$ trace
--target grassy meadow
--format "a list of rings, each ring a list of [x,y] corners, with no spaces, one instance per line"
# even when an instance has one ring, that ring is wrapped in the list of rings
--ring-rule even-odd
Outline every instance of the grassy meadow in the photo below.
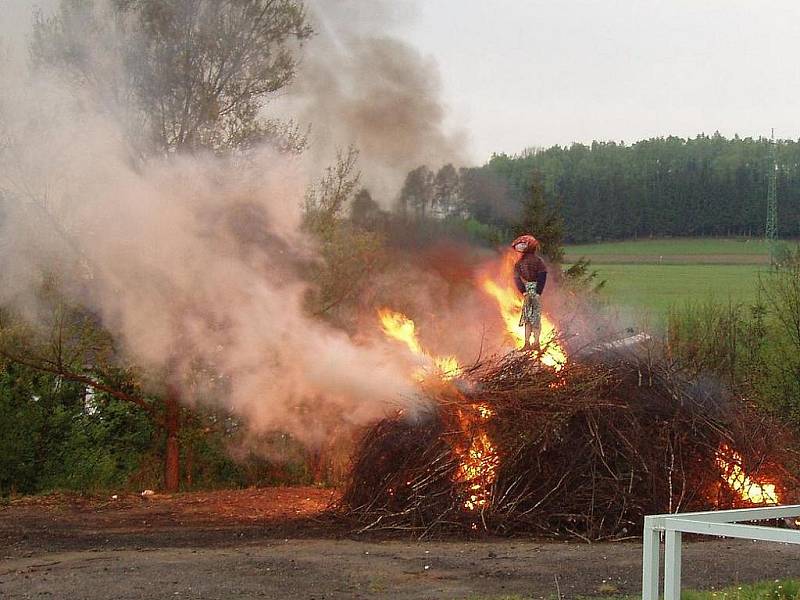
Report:
[[[600,279],[607,281],[601,295],[610,305],[635,314],[647,315],[657,321],[662,320],[671,306],[684,304],[688,301],[751,302],[756,299],[758,278],[769,274],[769,260],[767,246],[763,240],[690,238],[665,239],[616,242],[570,246],[565,249],[565,263],[569,264],[581,257],[589,258]]]
[[[584,255],[596,262],[615,263],[643,262],[675,264],[719,262],[726,264],[768,264],[768,249],[764,240],[707,238],[668,238],[566,246],[567,259],[574,259]]]

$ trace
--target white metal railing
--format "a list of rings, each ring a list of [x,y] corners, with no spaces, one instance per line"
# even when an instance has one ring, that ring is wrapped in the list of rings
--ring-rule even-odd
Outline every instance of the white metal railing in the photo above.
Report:
[[[800,505],[787,505],[762,508],[654,515],[645,517],[643,537],[643,563],[642,600],[659,600],[660,542],[661,532],[664,532],[665,543],[664,560],[664,600],[679,600],[681,584],[681,534],[687,533],[787,543],[800,544],[800,530],[745,524],[741,521],[759,521],[763,520],[800,517]]]

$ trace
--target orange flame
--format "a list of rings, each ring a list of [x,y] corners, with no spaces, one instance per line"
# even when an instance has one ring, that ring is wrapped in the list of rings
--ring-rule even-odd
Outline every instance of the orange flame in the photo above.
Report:
[[[413,354],[418,355],[424,354],[417,338],[415,323],[406,316],[401,313],[393,311],[387,308],[383,308],[378,311],[379,318],[381,322],[384,333],[388,336],[407,345],[409,349]]]
[[[482,422],[488,420],[493,414],[491,408],[483,404],[471,405],[471,411],[459,411],[459,425],[468,443],[466,447],[455,447],[454,451],[461,459],[455,478],[456,482],[463,484],[467,487],[467,497],[464,503],[464,508],[471,510],[481,509],[489,504],[491,486],[494,482],[499,461],[497,452],[488,435]],[[385,308],[377,311],[384,333],[389,337],[405,344],[414,355],[424,358],[436,367],[438,377],[445,381],[459,376],[461,368],[456,358],[451,356],[441,357],[433,357],[423,348],[418,339],[414,321],[401,313]],[[430,374],[425,368],[415,370],[414,376],[419,382],[425,381]]]
[[[738,494],[743,500],[753,504],[778,504],[779,500],[775,484],[754,482],[743,470],[741,466],[741,455],[724,444],[717,450],[716,462],[720,470],[723,478],[731,489]]]
[[[453,379],[459,375],[461,368],[455,356],[433,357],[422,348],[417,336],[415,322],[405,315],[384,307],[377,312],[381,323],[383,332],[389,337],[405,344],[414,355],[420,357],[433,364],[438,372],[439,377],[445,380]],[[414,378],[420,381],[424,380],[430,372],[424,366],[415,371]]]
[[[503,256],[499,273],[494,276],[488,275],[484,276],[481,281],[481,286],[484,291],[496,300],[498,305],[509,336],[514,343],[519,347],[524,343],[524,327],[519,325],[519,320],[522,307],[523,299],[513,284],[513,275],[516,258],[515,250],[508,250]],[[567,361],[566,354],[557,341],[558,334],[552,322],[543,313],[540,338],[542,350],[541,363],[559,371]]]
[[[455,480],[466,485],[468,490],[468,495],[464,503],[464,508],[472,511],[482,509],[490,503],[491,487],[496,477],[496,470],[499,465],[499,457],[495,448],[480,421],[486,421],[494,414],[489,407],[483,404],[472,405],[475,414],[460,413],[462,431],[467,435],[470,441],[468,448],[455,450],[462,458]]]
[[[444,379],[448,380],[457,377],[460,373],[461,367],[457,359],[453,356],[446,356],[444,357],[434,357],[434,363],[442,377]]]

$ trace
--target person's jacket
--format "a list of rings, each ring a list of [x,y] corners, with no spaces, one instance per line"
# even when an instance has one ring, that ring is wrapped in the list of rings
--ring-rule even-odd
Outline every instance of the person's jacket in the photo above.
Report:
[[[537,285],[537,293],[541,295],[543,292],[546,284],[547,272],[544,262],[535,252],[525,252],[515,265],[514,272],[514,282],[520,293],[525,293],[525,282],[531,282],[536,281]]]

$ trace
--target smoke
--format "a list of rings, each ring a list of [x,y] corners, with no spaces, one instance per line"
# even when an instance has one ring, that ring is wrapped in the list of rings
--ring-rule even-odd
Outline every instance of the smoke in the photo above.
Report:
[[[315,0],[309,4],[317,35],[308,42],[301,67],[302,74],[290,89],[285,101],[289,112],[311,127],[309,159],[317,166],[329,163],[337,149],[353,145],[359,149],[364,170],[363,183],[385,207],[394,200],[407,172],[423,164],[436,168],[448,162],[465,164],[465,132],[448,130],[445,125],[446,107],[442,100],[441,82],[437,64],[392,33],[394,29],[408,25],[415,12],[415,3],[366,0],[347,0],[333,3]]]
[[[33,11],[38,10],[48,13],[52,12],[56,5],[58,0],[0,0],[0,13],[2,17],[0,21],[0,47],[9,52],[13,61],[21,63],[27,54],[25,46],[26,38],[29,34]]]
[[[315,175],[304,170],[302,161],[262,148],[245,159],[223,159],[211,156],[173,156],[141,161],[127,142],[126,128],[79,88],[41,74],[6,78],[0,98],[0,304],[13,306],[32,319],[46,311],[36,300],[43,281],[55,274],[68,301],[86,306],[112,335],[123,358],[148,372],[154,390],[169,377],[181,386],[186,402],[212,402],[243,417],[254,431],[282,429],[311,444],[324,436],[327,418],[348,424],[363,424],[401,408],[415,409],[417,402],[406,362],[390,344],[365,338],[358,340],[307,315],[302,304],[308,288],[301,271],[314,254],[313,243],[299,232],[303,195],[307,184]]]

